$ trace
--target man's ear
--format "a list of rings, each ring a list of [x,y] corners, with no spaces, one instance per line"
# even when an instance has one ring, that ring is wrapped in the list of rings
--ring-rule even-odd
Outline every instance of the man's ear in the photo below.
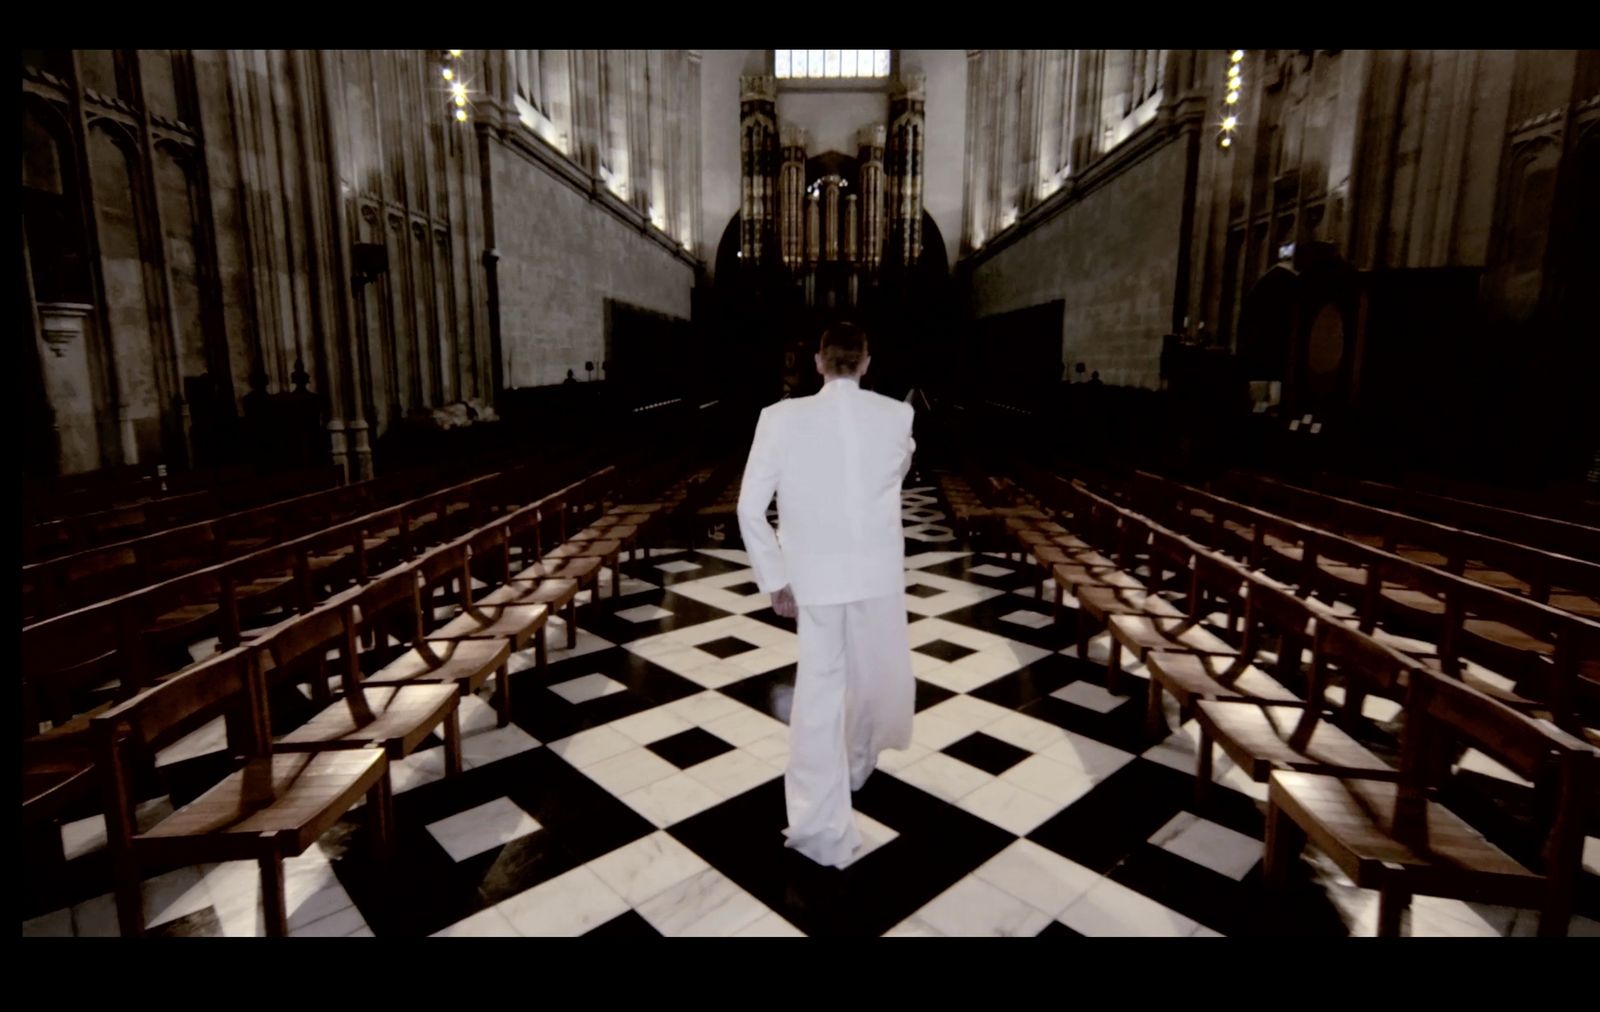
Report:
[[[827,375],[823,359],[820,352],[814,354],[814,362],[817,373],[823,376]]]
[[[871,359],[871,355],[864,355],[857,371],[857,377],[864,376],[870,366]]]

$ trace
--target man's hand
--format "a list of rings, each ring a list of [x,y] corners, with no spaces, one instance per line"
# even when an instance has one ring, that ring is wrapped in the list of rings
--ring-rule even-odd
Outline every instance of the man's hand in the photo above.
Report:
[[[781,617],[792,619],[797,617],[798,609],[792,590],[788,585],[772,593],[771,600],[774,612]]]

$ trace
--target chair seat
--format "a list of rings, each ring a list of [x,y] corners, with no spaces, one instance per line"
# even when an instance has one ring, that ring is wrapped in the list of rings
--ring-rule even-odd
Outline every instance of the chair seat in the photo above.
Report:
[[[218,858],[244,858],[262,853],[261,834],[277,834],[268,846],[282,854],[299,854],[317,840],[355,801],[377,784],[388,771],[387,756],[381,749],[371,748],[309,753],[289,753],[253,760],[189,803],[135,839],[145,845],[180,844],[204,836]]]
[[[1347,780],[1328,775],[1279,771],[1270,775],[1270,801],[1289,815],[1359,888],[1395,886],[1420,894],[1511,905],[1536,905],[1544,880],[1491,843],[1473,827],[1436,802],[1426,802],[1427,841],[1403,842],[1395,838],[1393,818],[1398,784],[1363,779]]]
[[[1392,584],[1386,584],[1382,592],[1384,598],[1406,609],[1434,615],[1443,615],[1445,611],[1445,603],[1434,595]]]
[[[641,527],[653,519],[654,513],[621,514],[611,513],[600,518],[591,524],[591,528],[604,529],[619,526],[628,526]]]
[[[1319,557],[1317,561],[1318,570],[1330,577],[1353,587],[1361,587],[1365,585],[1366,579],[1366,569],[1359,566]]]
[[[1088,549],[1078,549],[1050,543],[1031,546],[1031,551],[1038,564],[1049,566],[1076,563],[1087,565],[1115,566],[1114,561]]]
[[[1099,566],[1093,567],[1069,563],[1052,566],[1052,574],[1058,586],[1094,585],[1132,589],[1144,589],[1142,583],[1132,576],[1117,568]]]
[[[548,606],[552,609],[559,609],[576,597],[579,587],[577,579],[550,578],[534,582],[514,582],[506,584],[481,599],[481,604],[490,606],[536,604]]]
[[[293,582],[293,576],[280,576],[264,578],[238,585],[235,589],[238,598],[242,600],[267,595],[283,588]]]
[[[1158,649],[1189,650],[1199,653],[1229,655],[1238,653],[1236,648],[1188,617],[1178,619],[1157,617],[1145,614],[1119,614],[1111,616],[1108,624],[1112,633],[1125,648],[1135,651],[1141,659],[1147,652]]]
[[[504,637],[512,641],[514,648],[521,649],[529,638],[545,624],[549,614],[549,608],[542,604],[474,605],[478,615],[465,611],[431,635],[429,639],[490,639]]]
[[[666,504],[659,502],[649,503],[625,504],[612,507],[606,515],[641,514],[649,514],[658,512],[666,508]]]
[[[291,732],[277,740],[275,747],[288,751],[303,751],[321,748],[358,747],[368,743],[381,743],[389,745],[392,759],[410,754],[459,703],[460,695],[455,685],[445,684],[361,686],[359,690],[371,715],[371,720],[359,721],[351,700],[347,698],[331,705]]]
[[[1552,592],[1548,603],[1553,607],[1592,619],[1600,619],[1600,599],[1593,597],[1574,593]]]
[[[533,580],[541,581],[552,578],[563,578],[581,581],[598,572],[604,562],[600,558],[588,557],[584,558],[566,558],[545,562],[534,563],[520,571],[512,577],[512,582],[523,582]]]
[[[1247,664],[1232,677],[1227,676],[1239,662],[1237,656],[1156,650],[1145,658],[1146,665],[1166,690],[1176,698],[1181,706],[1187,707],[1194,699],[1250,700],[1256,699],[1293,705],[1300,703],[1298,697],[1266,672],[1252,664]]]
[[[178,607],[159,615],[147,629],[147,634],[165,637],[175,636],[182,632],[187,632],[195,626],[207,621],[219,613],[219,606],[214,603],[198,603]]]
[[[1463,630],[1467,633],[1514,650],[1545,654],[1553,653],[1554,645],[1507,624],[1495,620],[1468,618],[1463,621]]]
[[[1263,544],[1269,549],[1287,558],[1298,561],[1304,558],[1304,548],[1297,543],[1290,541],[1273,534],[1269,533],[1263,536]]]
[[[1254,781],[1265,781],[1274,768],[1316,772],[1351,771],[1364,775],[1395,776],[1395,771],[1354,738],[1326,719],[1318,720],[1304,750],[1295,750],[1288,741],[1305,713],[1305,708],[1278,704],[1262,705],[1248,702],[1202,701],[1197,706],[1197,717],[1216,742]]]
[[[416,648],[407,651],[366,680],[367,685],[393,683],[466,683],[471,691],[486,682],[488,676],[508,661],[511,650],[507,638],[485,639],[428,640],[431,650],[438,656],[437,667]]]
[[[1449,561],[1448,557],[1436,551],[1420,547],[1406,546],[1399,546],[1393,551],[1398,555],[1417,564],[1435,568],[1445,567]]]
[[[1485,585],[1512,592],[1521,596],[1528,596],[1531,590],[1531,583],[1512,574],[1496,568],[1469,564],[1464,568],[1462,575],[1466,578]]]
[[[546,559],[582,558],[586,557],[599,559],[614,556],[620,551],[620,542],[616,540],[597,540],[599,541],[576,542],[572,541],[566,542],[546,553]]]
[[[571,536],[570,541],[577,542],[592,542],[613,539],[620,541],[625,541],[637,535],[639,527],[632,525],[614,525],[604,528],[592,526]]]
[[[1181,618],[1183,613],[1168,601],[1143,589],[1138,589],[1089,585],[1081,585],[1074,590],[1081,610],[1101,620],[1111,615],[1122,614],[1147,614],[1160,617]]]

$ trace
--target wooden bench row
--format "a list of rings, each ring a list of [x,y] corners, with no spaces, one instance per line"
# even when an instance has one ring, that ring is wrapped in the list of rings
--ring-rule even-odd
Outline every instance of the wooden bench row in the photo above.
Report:
[[[80,552],[269,503],[333,488],[343,483],[343,470],[330,465],[321,467],[265,476],[254,472],[218,477],[213,485],[185,490],[181,485],[172,486],[172,491],[140,502],[31,524],[23,532],[23,562],[37,562]]]
[[[1600,560],[1600,552],[1590,559],[1576,558],[1384,509],[1258,477],[1236,473],[1210,486],[1214,492],[1254,506],[1268,509],[1419,562],[1590,618],[1600,618]]]
[[[1600,526],[1571,519],[1544,516],[1496,505],[1487,504],[1371,481],[1351,480],[1323,473],[1312,482],[1316,490],[1343,498],[1582,559],[1600,559]]]
[[[543,666],[548,615],[566,606],[569,642],[575,632],[574,601],[586,582],[599,602],[599,567],[608,562],[615,573],[619,546],[670,514],[687,490],[684,482],[655,501],[611,505],[604,496],[611,474],[604,472],[508,513],[266,632],[260,639],[200,663],[91,721],[95,760],[103,776],[119,922],[125,936],[144,932],[141,878],[146,868],[226,860],[255,860],[260,866],[268,934],[287,934],[282,861],[307,849],[362,798],[367,800],[366,830],[379,859],[387,855],[394,831],[388,764],[409,754],[437,730],[444,738],[446,775],[461,771],[459,701],[494,677],[500,724],[510,721],[509,656],[534,642]],[[229,745],[241,765],[197,798],[144,832],[136,828],[132,785],[141,763],[150,763],[161,748],[220,715],[228,719]],[[289,733],[273,736],[268,702],[273,684],[306,679],[327,684],[331,665],[343,692]],[[543,549],[551,523],[588,522],[569,538],[559,530],[553,548]],[[442,602],[450,606],[447,619],[434,621]]]
[[[427,495],[246,556],[24,628],[22,661],[23,815],[29,824],[51,819],[80,794],[83,765],[82,737],[89,715],[128,698],[190,662],[189,646],[213,636],[224,651],[242,643],[252,627],[271,623],[274,615],[310,611],[323,599],[461,533],[473,523],[531,500],[529,489],[537,474],[527,466]]]
[[[1163,694],[1175,696],[1181,718],[1194,717],[1200,731],[1195,790],[1203,804],[1213,780],[1212,753],[1218,746],[1253,780],[1269,784],[1264,868],[1271,914],[1283,896],[1296,855],[1308,841],[1326,854],[1360,887],[1380,891],[1379,934],[1398,935],[1411,895],[1424,894],[1539,909],[1541,934],[1566,934],[1588,823],[1596,817],[1600,751],[1382,643],[1330,609],[1295,596],[1289,588],[1142,515],[1071,483],[1053,483],[1038,500],[1019,502],[1007,524],[1021,550],[1067,556],[1050,566],[1060,592],[1074,596],[1079,626],[1108,629],[1107,688],[1123,685],[1122,650],[1134,651],[1150,674],[1146,714],[1151,738],[1166,737]],[[1475,748],[1529,783],[1534,816],[1521,825],[1514,857],[1440,799],[1456,755]],[[1393,765],[1366,744],[1381,730],[1363,716],[1365,700],[1375,696],[1393,701],[1402,717],[1398,736],[1389,735]],[[1186,611],[1173,603],[1186,596]]]
[[[457,469],[421,468],[361,483],[302,494],[213,519],[185,525],[22,567],[24,624],[30,623],[243,555],[252,551],[462,482],[446,477]]]
[[[1226,552],[1297,587],[1297,594],[1345,604],[1365,631],[1523,710],[1543,713],[1574,734],[1596,736],[1600,723],[1600,624],[1584,618],[1220,496],[1154,476],[1140,475],[1129,488],[1129,507],[1149,513],[1180,532]]]

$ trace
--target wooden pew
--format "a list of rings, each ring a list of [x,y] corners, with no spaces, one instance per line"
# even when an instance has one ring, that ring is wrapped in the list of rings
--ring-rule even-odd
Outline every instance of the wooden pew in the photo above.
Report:
[[[382,748],[308,753],[273,753],[264,677],[251,649],[225,652],[93,719],[97,766],[103,775],[108,838],[120,929],[124,936],[142,935],[145,930],[141,869],[238,860],[256,860],[260,869],[268,934],[281,937],[288,933],[283,860],[303,853],[363,797],[368,798],[371,839],[380,854],[386,852],[392,832],[392,801],[387,756]],[[140,832],[134,818],[136,766],[152,760],[158,749],[235,706],[244,708],[249,741],[231,742],[241,767],[148,830]]]
[[[1565,936],[1579,879],[1586,817],[1600,788],[1600,757],[1594,749],[1559,731],[1532,721],[1463,683],[1412,668],[1400,772],[1382,782],[1303,770],[1271,773],[1264,870],[1268,890],[1281,893],[1291,864],[1307,842],[1328,856],[1359,887],[1380,891],[1378,935],[1397,936],[1413,894],[1539,909],[1539,935]],[[1437,800],[1437,790],[1449,777],[1450,759],[1463,744],[1480,750],[1536,786],[1532,793],[1548,831],[1538,866],[1530,869],[1492,843],[1475,826]]]
[[[1249,506],[1153,476],[1140,475],[1131,487],[1140,505],[1175,516],[1204,516],[1206,529],[1227,551],[1295,586],[1299,594],[1356,601],[1355,620],[1362,630],[1422,658],[1440,654],[1468,659],[1513,681],[1547,685],[1544,698],[1533,699],[1561,726],[1580,736],[1600,724],[1600,710],[1592,702],[1600,693],[1600,657],[1593,648],[1600,624],[1344,537],[1307,527]],[[1482,680],[1478,684],[1514,703],[1517,697]],[[1268,547],[1266,537],[1269,531],[1280,531],[1279,548]],[[1394,640],[1395,634],[1423,639],[1420,645]],[[1281,547],[1289,537],[1297,541],[1291,552]],[[1554,664],[1563,637],[1569,645]],[[1546,668],[1538,667],[1546,655],[1553,660]]]
[[[1202,700],[1195,705],[1200,737],[1196,777],[1197,796],[1203,800],[1212,785],[1213,746],[1220,747],[1253,780],[1265,783],[1274,770],[1343,774],[1350,771],[1375,779],[1394,779],[1396,772],[1345,729],[1361,724],[1361,704],[1368,695],[1402,701],[1414,663],[1328,616],[1317,616],[1313,636],[1313,655],[1304,703],[1227,700]],[[1335,672],[1345,685],[1342,720],[1329,720],[1324,696]]]
[[[381,746],[393,762],[407,757],[436,729],[443,731],[447,776],[461,771],[461,739],[458,712],[461,693],[451,684],[363,684],[359,646],[360,632],[356,611],[358,596],[344,595],[296,621],[284,624],[255,645],[259,664],[278,678],[294,673],[295,680],[305,677],[328,679],[327,655],[336,650],[342,692],[337,700],[293,730],[275,740],[274,747],[281,752],[314,752]]]
[[[464,543],[457,542],[426,553],[414,562],[419,628],[413,633],[411,651],[369,677],[368,684],[456,684],[464,695],[475,691],[485,683],[489,669],[495,671],[498,720],[502,728],[510,723],[511,704],[509,658],[511,644],[509,636],[477,638],[469,636],[451,637],[439,636],[438,629],[456,619],[456,608],[463,596],[461,585],[467,578],[467,551]],[[436,611],[449,611],[449,618],[436,621]],[[491,668],[486,663],[491,659],[499,662]]]
[[[1309,630],[1314,617],[1309,605],[1292,595],[1262,582],[1227,560],[1203,551],[1195,555],[1193,601],[1227,601],[1231,610],[1243,598],[1242,639],[1237,650],[1228,654],[1166,649],[1151,650],[1144,658],[1150,674],[1146,712],[1146,734],[1155,741],[1166,736],[1167,730],[1162,704],[1163,694],[1170,693],[1177,701],[1182,719],[1190,719],[1199,700],[1241,700],[1288,706],[1306,705],[1286,683],[1302,685],[1302,652],[1309,643]]]
[[[1575,558],[1300,488],[1259,477],[1234,475],[1223,484],[1222,492],[1251,505],[1279,511],[1323,529],[1398,554],[1403,557],[1589,617],[1600,617],[1600,560],[1600,554],[1586,558]]]

